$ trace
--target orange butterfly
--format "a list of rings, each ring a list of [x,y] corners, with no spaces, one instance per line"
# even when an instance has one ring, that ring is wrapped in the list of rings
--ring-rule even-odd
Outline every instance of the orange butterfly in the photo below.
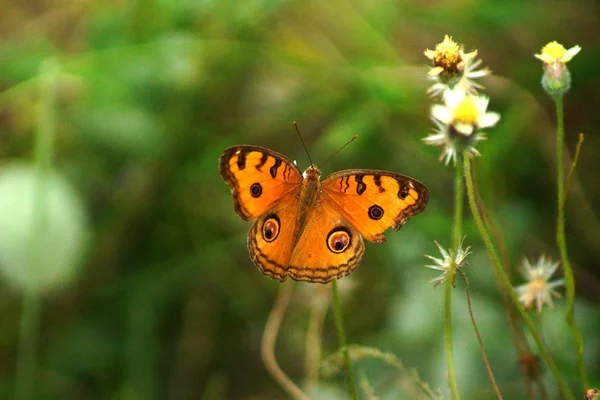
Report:
[[[251,227],[248,237],[248,245],[251,258],[263,274],[284,282],[288,275],[295,280],[324,283],[348,274],[358,266],[364,253],[363,237],[372,242],[381,243],[385,241],[384,231],[391,227],[397,230],[412,216],[424,210],[430,194],[427,187],[415,179],[388,171],[361,169],[339,171],[320,181],[321,171],[313,164],[303,174],[292,160],[274,151],[262,147],[245,145],[227,148],[220,157],[220,173],[231,188],[236,212],[245,220],[257,220]]]

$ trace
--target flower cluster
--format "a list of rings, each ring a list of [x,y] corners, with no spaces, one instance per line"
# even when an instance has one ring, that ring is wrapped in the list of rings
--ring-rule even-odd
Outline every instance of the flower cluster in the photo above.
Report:
[[[442,97],[444,104],[436,104],[431,107],[431,117],[436,126],[435,131],[423,139],[425,143],[441,148],[440,160],[444,160],[446,166],[451,160],[455,165],[458,156],[465,150],[472,156],[481,155],[475,147],[478,142],[485,139],[486,135],[482,130],[496,125],[500,118],[500,114],[486,111],[489,101],[487,97],[477,94],[477,89],[482,89],[481,85],[472,80],[487,75],[491,72],[487,68],[476,70],[482,61],[476,58],[477,50],[467,54],[446,34],[444,41],[436,46],[436,50],[426,50],[424,54],[428,58],[433,61],[434,66],[429,72],[429,77],[437,81],[427,92]]]
[[[490,73],[488,69],[477,69],[481,63],[476,50],[470,53],[465,53],[462,47],[455,43],[450,36],[446,35],[443,41],[437,45],[434,50],[425,50],[424,55],[432,61],[433,65],[428,74],[430,79],[435,80],[435,84],[428,89],[428,93],[441,98],[444,104],[436,104],[431,107],[430,115],[436,127],[433,133],[422,139],[427,144],[441,148],[440,160],[448,165],[451,160],[455,166],[461,154],[466,151],[470,156],[481,156],[476,147],[477,143],[487,138],[483,130],[495,126],[500,119],[500,114],[488,111],[489,98],[477,92],[484,87],[473,81]],[[563,280],[549,281],[560,264],[542,255],[535,264],[525,258],[521,270],[527,282],[516,288],[520,300],[528,310],[535,308],[540,313],[544,305],[553,306],[552,298],[561,296],[554,288],[565,284]],[[582,49],[577,45],[568,50],[556,42],[551,42],[542,48],[541,54],[534,55],[544,63],[543,87],[552,96],[562,95],[570,88],[570,76],[566,64]],[[445,250],[436,242],[443,258],[438,258],[427,255],[435,264],[426,266],[443,272],[432,280],[436,286],[447,280],[454,281],[458,269],[464,264],[469,248],[463,249],[462,241],[456,250]]]
[[[527,309],[532,309],[534,306],[540,314],[544,304],[553,307],[552,296],[562,297],[554,288],[565,284],[563,279],[550,282],[550,279],[559,266],[559,262],[555,262],[543,255],[539,259],[537,263],[533,264],[527,259],[524,260],[520,270],[527,283],[515,288],[519,296],[519,299]]]
[[[446,35],[442,43],[437,44],[435,50],[425,50],[424,55],[432,61],[434,65],[428,74],[430,79],[437,81],[427,92],[435,97],[442,94],[448,89],[459,89],[469,94],[476,94],[478,89],[483,87],[472,80],[489,74],[491,72],[486,68],[477,70],[481,63],[481,60],[477,59],[477,50],[469,53],[465,53],[462,47],[455,43],[450,36]]]
[[[433,261],[436,265],[427,265],[425,267],[441,271],[443,273],[431,280],[430,283],[435,283],[435,287],[444,282],[450,279],[454,282],[457,271],[459,269],[465,264],[466,257],[470,254],[469,247],[465,249],[462,248],[464,237],[460,243],[456,252],[451,249],[447,251],[436,241],[435,242],[443,258],[438,258],[427,255],[424,255]]]

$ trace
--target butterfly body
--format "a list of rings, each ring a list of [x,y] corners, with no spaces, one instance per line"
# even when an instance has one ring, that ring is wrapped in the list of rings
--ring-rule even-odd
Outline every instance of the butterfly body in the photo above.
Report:
[[[364,253],[363,237],[372,242],[380,243],[386,241],[382,232],[391,227],[398,230],[410,217],[424,210],[430,192],[423,184],[411,178],[387,171],[371,170],[346,170],[335,173],[320,181],[321,172],[313,164],[302,173],[292,160],[274,151],[256,146],[235,146],[223,151],[220,162],[221,174],[232,190],[235,210],[244,220],[256,220],[248,234],[248,246],[251,259],[265,275],[283,281],[289,276],[295,280],[325,283],[348,274],[357,267]]]

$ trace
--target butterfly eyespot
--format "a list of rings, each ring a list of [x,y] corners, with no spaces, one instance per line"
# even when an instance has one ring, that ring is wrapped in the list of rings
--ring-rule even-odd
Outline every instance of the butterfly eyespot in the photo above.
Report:
[[[378,220],[382,218],[384,213],[384,211],[381,207],[377,205],[374,205],[369,208],[368,212],[369,218],[373,219],[374,220]]]
[[[262,229],[262,233],[263,239],[267,242],[272,242],[278,237],[280,228],[280,224],[278,218],[275,216],[271,216],[273,217],[268,218],[263,225]]]
[[[262,186],[259,184],[261,183],[255,183],[251,185],[250,190],[251,196],[255,198],[259,197],[262,193]]]
[[[341,228],[337,228],[330,232],[327,238],[327,245],[329,250],[334,253],[341,253],[348,249],[350,245],[351,241],[350,235],[345,229]]]

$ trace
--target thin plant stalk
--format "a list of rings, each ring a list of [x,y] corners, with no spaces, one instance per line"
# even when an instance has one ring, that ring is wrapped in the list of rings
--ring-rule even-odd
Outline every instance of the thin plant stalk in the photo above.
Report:
[[[583,392],[588,386],[588,384],[583,359],[583,341],[582,336],[575,322],[574,315],[575,285],[574,277],[572,267],[569,260],[565,232],[565,201],[562,200],[566,198],[564,171],[564,114],[563,99],[561,95],[553,97],[556,106],[557,128],[557,139],[556,143],[557,159],[557,205],[556,240],[559,250],[563,267],[566,290],[566,320],[571,329],[576,349],[577,366],[583,386]]]
[[[472,178],[471,171],[470,158],[468,152],[463,152],[464,170],[467,192],[470,208],[480,234],[485,245],[493,267],[503,286],[501,289],[508,293],[512,302],[519,312],[538,347],[542,358],[546,363],[566,399],[574,400],[575,398],[559,371],[557,367],[535,326],[534,322],[525,309],[512,285],[501,263],[497,253],[477,207],[474,185]]]
[[[526,340],[514,308],[511,303],[506,292],[501,291],[502,298],[508,317],[511,334],[519,357],[525,352],[530,352],[529,346]],[[486,209],[485,205],[482,200],[479,193],[476,190],[476,204],[481,214],[484,223],[486,227],[491,233],[499,248],[500,253],[503,266],[510,281],[511,273],[510,265],[505,245],[499,232],[494,222]],[[533,389],[529,378],[525,368],[521,368],[523,375],[527,398],[532,400],[534,397]],[[476,178],[476,170],[475,165],[472,165],[472,176],[474,181]],[[500,284],[500,278],[496,274],[496,278]]]
[[[457,271],[453,271],[451,276],[445,282],[443,319],[444,327],[444,340],[448,379],[448,383],[453,399],[460,399],[460,396],[456,379],[453,363],[452,334],[452,320],[451,316],[452,294],[455,279],[454,275]],[[460,157],[455,168],[454,186],[455,194],[455,201],[452,236],[452,245],[455,252],[458,252],[461,240],[462,232],[463,199],[464,195],[462,164]]]
[[[496,382],[488,360],[484,345],[478,328],[476,322],[472,309],[470,294],[470,290],[468,280],[466,276],[462,270],[458,269],[457,271],[461,276],[465,284],[467,301],[469,313],[475,332],[483,359],[484,364],[489,377],[495,392],[498,399],[502,400],[502,396],[499,388]]]
[[[454,185],[455,197],[452,239],[452,245],[454,250],[457,251],[460,245],[462,236],[463,203],[464,199],[464,183],[462,161],[459,156],[455,168]]]
[[[456,400],[460,399],[453,363],[452,335],[451,322],[451,308],[452,300],[453,278],[448,278],[445,283],[444,302],[444,315],[443,319],[444,327],[444,335],[445,351],[447,367],[448,383],[453,399]]]
[[[34,195],[30,242],[29,263],[27,272],[28,276],[24,290],[20,326],[14,397],[17,400],[26,400],[34,397],[36,380],[37,358],[37,340],[41,316],[42,300],[36,281],[33,277],[42,260],[40,252],[40,241],[45,225],[43,210],[46,193],[45,188],[46,176],[51,167],[55,133],[56,79],[58,75],[59,67],[57,61],[52,58],[43,62],[40,71],[40,115],[38,127],[35,137],[34,159],[35,171]]]
[[[286,392],[295,400],[310,400],[308,396],[288,377],[278,364],[275,355],[275,347],[277,335],[284,315],[292,297],[294,287],[296,283],[292,282],[281,283],[275,303],[268,318],[263,335],[261,345],[261,356],[266,368],[271,375]]]
[[[346,372],[349,391],[353,400],[358,400],[358,392],[356,383],[354,377],[352,363],[350,358],[345,335],[341,313],[341,309],[339,296],[337,283],[337,279],[333,279],[332,283],[333,305],[333,309],[336,328],[340,345],[344,358]]]
[[[580,132],[578,142],[576,146],[576,150],[573,159],[565,187],[565,191],[562,200],[562,206],[564,207],[572,180],[578,161],[581,149],[584,139],[584,134]]]

